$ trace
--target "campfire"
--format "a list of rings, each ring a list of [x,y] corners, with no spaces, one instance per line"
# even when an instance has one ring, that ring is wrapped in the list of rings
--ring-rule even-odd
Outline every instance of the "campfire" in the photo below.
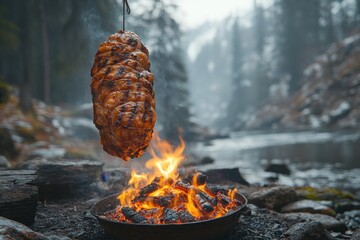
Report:
[[[158,135],[154,133],[153,143],[150,149],[151,159],[147,161],[146,166],[151,172],[149,173],[139,173],[133,170],[129,181],[129,185],[117,198],[119,202],[118,206],[113,210],[104,214],[105,218],[115,221],[142,224],[172,224],[187,223],[217,218],[232,213],[243,204],[235,198],[236,189],[226,190],[211,186],[206,183],[208,178],[203,172],[195,172],[183,178],[180,177],[178,170],[179,165],[185,160],[184,152],[185,148],[185,142],[180,138],[180,145],[176,148],[166,141],[160,139]]]

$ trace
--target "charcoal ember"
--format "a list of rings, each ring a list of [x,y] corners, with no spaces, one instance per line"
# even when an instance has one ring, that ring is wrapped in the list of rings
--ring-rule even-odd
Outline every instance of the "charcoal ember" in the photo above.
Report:
[[[192,180],[192,184],[195,185],[202,185],[206,184],[207,180],[208,180],[208,176],[201,172],[197,172],[193,175]]]
[[[152,218],[156,216],[159,216],[161,213],[161,209],[157,208],[153,208],[151,209],[144,209],[139,211],[139,215],[140,214],[146,218],[151,222]]]
[[[149,223],[146,218],[141,215],[131,208],[127,207],[123,207],[121,210],[122,213],[124,214],[125,218],[133,223]]]
[[[160,188],[160,184],[159,186],[158,182],[154,181],[153,182],[149,184],[141,189],[139,194],[141,195],[139,196],[146,196],[155,191],[159,189]]]
[[[230,204],[231,201],[230,198],[220,192],[217,192],[217,193],[216,197],[219,203],[224,207],[225,207]]]
[[[217,204],[217,198],[214,198],[210,196],[204,192],[202,192],[202,191],[198,193],[200,196],[213,206],[216,206]]]
[[[202,194],[195,194],[195,202],[198,208],[202,210],[200,211],[206,212],[204,213],[209,213],[213,211],[214,209],[212,205],[205,199],[200,195]]]
[[[213,196],[216,196],[218,192],[223,193],[221,194],[226,194],[227,190],[224,189],[214,185],[208,184],[206,185],[205,186],[205,191],[208,193]]]
[[[143,196],[141,195],[136,197],[131,201],[134,203],[144,203],[144,202],[153,204],[154,205],[160,207],[168,207],[172,205],[174,197],[174,195],[163,196],[157,197],[159,196],[154,197],[150,196]]]
[[[186,193],[189,193],[193,188],[189,183],[181,182],[183,181],[179,181],[175,183],[175,189],[181,190],[182,191]]]
[[[165,207],[163,214],[164,222],[167,223],[177,223],[178,221],[178,215],[176,211],[172,209],[166,208]]]
[[[207,180],[208,180],[208,176],[205,174],[201,172],[198,172],[196,171],[184,178],[182,181],[185,183],[191,184],[197,186],[206,184]]]
[[[178,211],[178,216],[179,218],[181,223],[195,222],[195,219],[188,211],[184,210],[180,210],[182,211]]]
[[[172,204],[174,197],[174,195],[170,195],[168,196],[158,197],[154,197],[154,198],[153,202],[158,205],[164,207],[168,207]]]

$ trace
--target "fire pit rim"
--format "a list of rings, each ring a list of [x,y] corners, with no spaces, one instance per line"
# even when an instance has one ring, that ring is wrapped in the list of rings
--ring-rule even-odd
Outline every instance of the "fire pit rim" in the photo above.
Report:
[[[101,220],[104,221],[120,224],[128,225],[135,226],[133,225],[140,226],[149,226],[153,227],[172,226],[178,226],[191,225],[199,223],[204,223],[218,220],[226,218],[237,213],[247,205],[248,201],[246,197],[242,194],[238,192],[236,192],[235,196],[241,198],[244,202],[240,207],[233,212],[229,214],[226,214],[220,217],[197,221],[193,222],[181,223],[173,223],[157,224],[139,223],[135,223],[121,222],[99,216],[94,210],[99,203],[111,198],[111,197],[115,197],[119,195],[120,193],[110,195],[101,199],[93,205],[93,206],[90,211],[93,216],[99,221]]]

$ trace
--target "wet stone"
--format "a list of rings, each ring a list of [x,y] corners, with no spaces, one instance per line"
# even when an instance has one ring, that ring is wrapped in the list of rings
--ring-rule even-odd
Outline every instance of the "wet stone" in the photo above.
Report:
[[[281,240],[306,240],[310,239],[325,240],[334,240],[335,238],[331,236],[331,235],[324,227],[324,225],[319,222],[305,222],[301,223],[298,223],[294,225],[286,232],[282,235]]]
[[[266,165],[265,171],[267,172],[271,172],[279,174],[290,175],[291,173],[291,172],[287,164],[281,163],[272,163],[267,166]]]
[[[327,230],[329,230],[339,232],[345,232],[347,229],[346,225],[335,218],[330,216],[321,214],[301,213],[287,213],[283,215],[287,220],[292,221],[302,222],[303,221],[314,221],[322,223]]]
[[[302,200],[288,204],[281,209],[281,212],[285,213],[298,212],[317,213],[323,214],[331,216],[335,216],[336,214],[334,210],[328,207],[323,205],[316,201],[310,200]]]
[[[263,207],[271,209],[278,210],[282,208],[284,206],[288,204],[297,200],[297,196],[295,191],[293,188],[289,187],[281,186],[276,186],[278,187],[274,187],[260,190],[255,192],[250,195],[248,199],[250,204],[251,203],[256,205],[259,207]]]
[[[347,211],[356,210],[360,210],[360,202],[352,200],[344,199],[339,201],[338,201],[334,204],[335,206],[335,211],[338,213],[342,213]]]
[[[351,210],[353,211],[348,211],[337,215],[336,218],[340,221],[344,222],[350,230],[355,230],[359,228],[360,228],[360,210]]]

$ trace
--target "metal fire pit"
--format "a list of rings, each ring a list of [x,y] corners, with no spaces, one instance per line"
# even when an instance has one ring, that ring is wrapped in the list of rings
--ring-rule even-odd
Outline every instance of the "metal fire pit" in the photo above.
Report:
[[[104,229],[106,233],[114,239],[121,240],[170,240],[214,240],[228,235],[233,228],[237,225],[240,214],[240,210],[247,204],[247,200],[243,195],[236,193],[235,198],[241,202],[242,206],[232,213],[218,218],[190,223],[174,224],[140,224],[121,222],[116,221],[105,218],[104,214],[114,209],[118,206],[119,202],[117,199],[118,194],[112,195],[105,198],[96,203],[92,209],[91,212],[98,220],[100,224]]]

